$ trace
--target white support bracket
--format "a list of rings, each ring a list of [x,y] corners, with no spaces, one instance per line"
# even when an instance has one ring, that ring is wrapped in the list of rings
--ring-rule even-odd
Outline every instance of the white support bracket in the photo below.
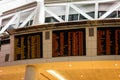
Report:
[[[54,13],[47,8],[45,6],[45,11],[56,19],[61,22],[64,22],[64,20],[59,17]]]
[[[29,20],[33,18],[35,14],[36,9],[23,21],[23,23],[17,28],[21,28],[25,26]]]
[[[33,21],[33,25],[35,25],[44,24],[45,22],[45,15],[44,4],[44,0],[36,0],[37,2],[36,10],[35,15]]]
[[[8,23],[1,29],[0,33],[1,35],[4,31],[5,32],[6,29],[10,27],[11,24],[15,21],[18,16],[18,14],[14,15]]]
[[[120,1],[116,1],[108,10],[105,14],[104,14],[98,19],[103,19],[110,15],[110,14],[118,8],[120,7]]]
[[[95,19],[98,19],[98,17],[99,5],[98,1],[96,1],[95,6],[95,16],[94,14]]]
[[[20,13],[16,13],[18,14],[15,25],[12,27],[15,29],[17,29],[18,25],[19,27],[20,19]]]
[[[72,8],[79,13],[85,17],[90,20],[93,20],[93,18],[87,14],[85,12],[74,5],[72,4],[70,4],[71,9]]]
[[[70,9],[69,2],[66,6],[66,10],[65,21],[67,22],[69,19],[69,13]]]

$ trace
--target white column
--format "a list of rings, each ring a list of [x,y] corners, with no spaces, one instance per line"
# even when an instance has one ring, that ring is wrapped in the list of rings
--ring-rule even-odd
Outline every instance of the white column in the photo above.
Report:
[[[14,29],[15,29],[19,27],[20,19],[20,13],[18,13],[18,16],[15,23],[16,23],[14,27],[13,25]]]
[[[2,17],[1,19],[2,12],[0,12],[0,30],[2,26]]]
[[[95,4],[95,19],[98,19],[98,17],[99,5],[98,1],[96,1]]]
[[[69,19],[69,15],[70,7],[68,2],[66,6],[66,10],[65,21],[67,22]]]
[[[44,4],[44,0],[36,0],[37,2],[36,12],[34,18],[33,25],[42,24],[44,24],[45,20],[45,11]]]
[[[0,16],[0,28],[2,25],[2,20]]]
[[[26,67],[25,78],[24,80],[38,80],[37,76],[38,74],[37,75],[37,70],[35,66],[31,65],[27,65]]]

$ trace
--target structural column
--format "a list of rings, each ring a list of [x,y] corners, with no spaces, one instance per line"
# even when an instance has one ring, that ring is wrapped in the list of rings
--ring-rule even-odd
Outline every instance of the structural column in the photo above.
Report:
[[[42,24],[44,24],[45,20],[45,11],[44,4],[44,0],[36,0],[37,2],[36,12],[35,15],[33,25]]]
[[[97,56],[97,28],[95,27],[90,27],[88,28],[87,26],[86,31],[86,56]]]
[[[2,17],[2,12],[0,12],[0,27],[2,26],[2,22],[1,15]]]
[[[98,1],[96,0],[95,7],[95,19],[98,19],[98,17],[99,5]]]
[[[52,30],[46,30],[44,31],[43,32],[43,58],[52,58]]]
[[[15,43],[14,38],[16,36],[12,35],[10,37],[10,42],[11,52],[10,57],[10,61],[14,61],[15,54],[14,56],[15,52],[13,51],[15,51],[14,48],[15,50],[14,43],[15,45],[14,41]]]
[[[37,70],[35,66],[31,65],[27,65],[26,67],[25,78],[24,80],[38,80],[37,74],[38,76],[37,71]]]

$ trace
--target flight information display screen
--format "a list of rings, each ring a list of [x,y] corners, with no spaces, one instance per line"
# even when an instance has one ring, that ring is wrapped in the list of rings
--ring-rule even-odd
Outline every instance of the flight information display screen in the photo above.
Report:
[[[15,36],[14,49],[14,58],[15,60],[30,59],[38,58],[42,58],[42,33],[35,33],[33,34],[27,34],[23,35]]]
[[[52,45],[53,45],[52,47],[53,51],[52,49],[53,56],[52,54],[53,57],[64,56],[82,56],[86,55],[86,47],[85,34],[85,30],[83,27],[82,29],[78,29],[66,30],[61,30],[53,31],[52,38],[53,39],[52,42],[53,40]]]
[[[105,28],[98,28],[97,31],[97,54],[100,55],[119,55],[120,53],[120,28],[118,27],[107,27]]]

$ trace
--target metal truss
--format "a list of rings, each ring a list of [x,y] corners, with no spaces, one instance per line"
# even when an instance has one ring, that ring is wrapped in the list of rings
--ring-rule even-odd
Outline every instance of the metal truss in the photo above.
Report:
[[[46,17],[52,17],[58,21],[59,22],[68,22],[69,20],[69,16],[74,13],[80,14],[81,15],[87,19],[85,20],[93,20],[106,19],[107,17],[108,16],[113,12],[117,10],[120,6],[120,1],[118,0],[97,0],[83,1],[73,2],[69,1],[65,3],[58,3],[48,4],[44,4],[44,1],[40,1],[38,0],[38,5],[35,7],[27,9],[22,11],[7,15],[3,16],[0,17],[0,25],[2,25],[4,19],[6,19],[10,17],[12,18],[7,22],[7,24],[2,27],[1,26],[0,34],[4,33],[9,27],[11,27],[10,25],[14,23],[16,25],[12,27],[15,29],[18,28],[26,27],[25,26],[31,19],[33,20],[33,24],[31,25],[42,24],[46,23],[45,20]],[[107,6],[109,7],[103,15],[98,17],[99,10],[100,6],[100,4],[103,4],[106,3],[104,4],[111,3],[113,4],[111,6]],[[29,11],[32,10],[31,14],[28,15],[24,21],[20,24],[20,14],[25,12]],[[93,7],[91,11],[95,12],[94,13],[94,17],[92,17],[88,14],[86,13],[90,11],[91,10],[85,10],[85,6],[81,6],[84,5],[93,5]],[[59,16],[64,15],[65,17],[65,19],[63,19]],[[38,20],[39,19],[41,20]]]

